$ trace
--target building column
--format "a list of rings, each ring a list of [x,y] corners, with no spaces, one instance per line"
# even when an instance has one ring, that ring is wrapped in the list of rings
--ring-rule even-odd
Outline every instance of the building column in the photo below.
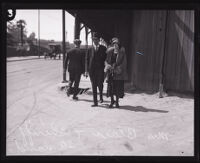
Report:
[[[63,8],[62,13],[62,32],[63,38],[62,45],[63,59],[63,82],[62,80],[63,83],[67,82],[66,77],[65,61],[66,55],[66,51],[65,36],[65,11]]]
[[[164,42],[164,46],[163,51],[164,49],[163,55],[161,57],[161,65],[159,77],[159,98],[163,98],[165,96],[163,96],[165,92],[164,89],[164,80],[165,74],[164,70],[165,71],[164,69],[166,57],[166,42],[167,32],[168,18],[169,12],[167,9],[166,13],[165,24],[165,29]]]
[[[76,14],[75,18],[75,22],[74,33],[74,39],[80,39],[80,24],[81,26],[80,20]]]

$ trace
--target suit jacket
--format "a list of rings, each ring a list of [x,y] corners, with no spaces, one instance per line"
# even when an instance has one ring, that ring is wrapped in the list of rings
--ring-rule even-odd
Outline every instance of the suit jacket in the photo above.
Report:
[[[81,51],[80,48],[72,48],[74,49],[70,49],[67,53],[67,56],[65,60],[65,69],[67,69],[67,64],[68,66],[68,71],[71,72],[80,73],[80,74],[84,72],[84,55]],[[68,64],[69,61],[69,66]]]
[[[88,56],[87,54],[88,60],[87,59],[88,64],[87,62],[88,66],[88,71],[91,72],[91,70],[97,68],[103,70],[104,70],[104,68],[105,64],[104,64],[106,57],[107,53],[106,55],[106,47],[101,45],[100,44],[97,51],[95,51],[94,47],[89,48],[88,51]],[[99,60],[95,60],[94,57],[97,57],[98,59]]]
[[[126,80],[128,79],[127,70],[127,60],[125,50],[124,46],[123,48],[122,46],[119,50],[119,52],[116,59],[115,67],[114,69],[120,68],[121,72],[118,74],[114,74],[114,80]],[[110,47],[106,52],[107,52],[107,57],[105,63],[106,67],[110,65],[111,63],[111,58],[114,52],[114,47]]]

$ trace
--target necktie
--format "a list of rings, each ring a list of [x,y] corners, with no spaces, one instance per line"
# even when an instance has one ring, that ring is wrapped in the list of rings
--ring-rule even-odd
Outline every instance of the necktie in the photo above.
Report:
[[[97,45],[96,47],[95,45],[95,51],[99,50],[98,49]]]

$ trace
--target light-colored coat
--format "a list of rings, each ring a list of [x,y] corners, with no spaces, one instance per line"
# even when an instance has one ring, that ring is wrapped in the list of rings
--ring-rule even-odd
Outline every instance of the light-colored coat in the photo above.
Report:
[[[116,74],[115,72],[114,77],[113,79],[116,80],[128,80],[127,69],[127,60],[125,50],[124,46],[123,48],[122,46],[119,50],[119,52],[116,59],[116,63],[114,68],[114,72],[116,70],[118,66],[119,66],[119,67],[121,71],[119,74]],[[114,47],[110,47],[109,49],[108,47],[106,54],[107,52],[107,57],[105,62],[105,66],[108,67],[110,67],[111,62],[111,58],[114,52]]]

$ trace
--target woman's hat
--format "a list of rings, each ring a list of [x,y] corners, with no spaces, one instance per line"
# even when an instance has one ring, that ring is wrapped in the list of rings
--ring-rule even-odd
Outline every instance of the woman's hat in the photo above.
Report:
[[[111,44],[118,43],[119,45],[120,42],[118,38],[117,37],[113,37],[115,38],[112,38],[111,42],[113,43]]]
[[[81,44],[81,40],[79,39],[75,39],[74,42],[74,44]]]

